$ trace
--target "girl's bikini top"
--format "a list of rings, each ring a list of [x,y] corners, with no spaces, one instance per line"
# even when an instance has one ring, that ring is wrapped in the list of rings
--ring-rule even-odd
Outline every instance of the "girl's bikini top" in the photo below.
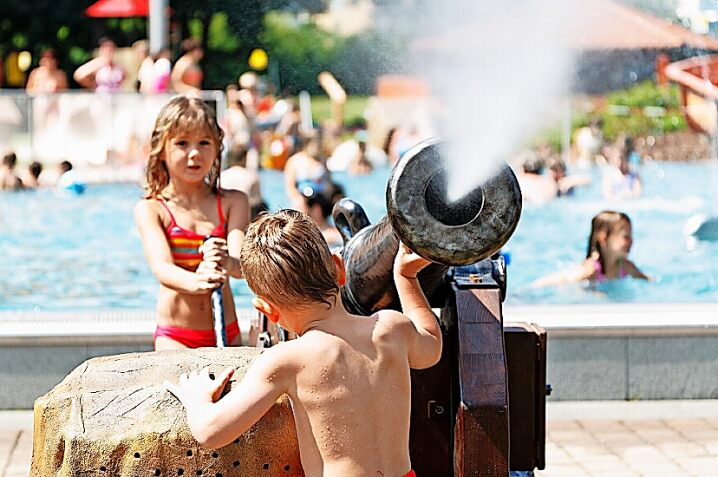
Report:
[[[174,264],[180,267],[194,272],[203,258],[202,254],[199,252],[199,248],[208,237],[178,226],[174,217],[166,203],[162,198],[156,199],[162,204],[170,216],[171,222],[166,231]],[[222,212],[221,200],[219,194],[217,196],[217,205],[220,222],[218,226],[208,235],[226,239],[227,235],[225,218]]]
[[[595,260],[594,264],[595,270],[595,274],[594,278],[597,282],[601,283],[607,281],[608,279],[603,272],[601,264],[599,260]],[[621,279],[625,278],[627,275],[623,264],[622,263],[619,269],[619,274],[618,278]]]

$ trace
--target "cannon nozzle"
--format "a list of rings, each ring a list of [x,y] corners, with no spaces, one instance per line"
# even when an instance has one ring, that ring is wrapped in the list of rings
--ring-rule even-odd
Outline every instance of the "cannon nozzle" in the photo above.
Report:
[[[441,155],[442,143],[431,138],[418,144],[404,154],[391,173],[386,194],[388,215],[393,229],[404,243],[420,255],[435,262],[450,265],[465,265],[477,262],[494,254],[507,242],[517,226],[522,206],[521,194],[517,179],[509,166],[504,164],[497,172],[456,201],[450,201],[447,186],[447,175]]]

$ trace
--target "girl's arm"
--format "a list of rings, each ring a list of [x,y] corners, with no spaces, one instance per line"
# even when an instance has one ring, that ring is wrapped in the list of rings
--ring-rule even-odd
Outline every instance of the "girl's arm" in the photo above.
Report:
[[[208,240],[201,246],[200,250],[203,255],[203,263],[209,263],[216,267],[219,267],[219,271],[225,270],[229,276],[242,279],[243,275],[239,259],[246,229],[250,220],[250,213],[247,195],[243,192],[235,190],[223,190],[221,192],[225,202],[228,206],[226,215],[227,219],[227,240],[219,238],[212,238]]]
[[[218,400],[222,391],[232,374],[232,369],[227,369],[215,380],[210,378],[208,369],[180,377],[179,386],[165,381],[165,386],[186,408],[188,425],[193,435],[200,445],[209,448],[220,448],[230,443],[246,431],[264,415],[288,388],[289,377],[297,366],[292,366],[290,355],[282,348],[287,348],[287,342],[264,351],[253,363],[239,384],[223,398]]]
[[[554,286],[581,281],[593,278],[595,274],[595,261],[592,259],[586,259],[582,264],[574,269],[557,272],[538,279],[529,285],[530,289]]]
[[[652,281],[651,277],[643,273],[633,262],[629,260],[625,260],[624,267],[627,274],[634,278],[642,279]]]
[[[216,288],[217,284],[222,282],[222,275],[220,271],[209,270],[197,273],[188,271],[174,264],[169,246],[156,204],[149,200],[142,200],[136,205],[134,213],[136,223],[142,242],[144,252],[151,270],[155,276],[163,286],[180,292],[192,294],[202,294],[207,293]]]
[[[224,191],[225,195],[229,200],[229,204],[227,222],[228,231],[227,244],[228,259],[225,268],[232,277],[237,278],[242,278],[243,276],[239,260],[242,244],[244,239],[245,233],[250,221],[250,210],[248,197],[244,192],[234,190],[230,191]]]

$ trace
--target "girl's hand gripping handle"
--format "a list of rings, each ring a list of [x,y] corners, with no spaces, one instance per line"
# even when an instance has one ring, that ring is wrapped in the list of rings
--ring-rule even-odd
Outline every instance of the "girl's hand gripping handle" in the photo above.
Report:
[[[223,285],[221,284],[211,292],[211,297],[212,309],[214,329],[217,347],[222,348],[227,346],[227,336],[224,316],[223,295]],[[204,239],[206,241],[212,238],[212,236],[208,236]]]

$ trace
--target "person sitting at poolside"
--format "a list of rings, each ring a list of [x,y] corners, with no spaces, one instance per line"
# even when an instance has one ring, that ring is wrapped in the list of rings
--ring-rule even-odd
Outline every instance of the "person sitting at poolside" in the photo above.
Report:
[[[17,155],[13,152],[9,152],[3,156],[2,163],[0,166],[0,190],[18,190],[23,188],[24,186],[22,181],[15,171],[15,169],[17,162]]]
[[[599,213],[592,219],[586,258],[582,264],[575,269],[550,275],[534,282],[531,286],[533,288],[587,280],[596,283],[629,277],[646,280],[650,280],[650,277],[643,273],[628,257],[633,241],[631,219],[624,213],[606,210]]]
[[[27,173],[23,179],[23,183],[26,188],[36,188],[41,187],[42,183],[41,184],[40,176],[43,170],[43,167],[41,163],[37,161],[32,161],[28,166]]]
[[[409,433],[411,398],[410,369],[424,369],[435,365],[441,356],[442,344],[441,330],[416,277],[418,272],[430,263],[401,245],[394,263],[394,280],[403,311],[382,310],[369,317],[348,314],[343,305],[340,290],[346,279],[343,263],[339,255],[332,255],[318,228],[308,216],[295,210],[285,210],[265,215],[250,225],[240,255],[241,265],[250,288],[255,294],[252,304],[273,322],[298,335],[297,339],[281,343],[266,350],[254,361],[239,384],[220,399],[221,393],[234,372],[230,367],[212,380],[207,369],[180,377],[179,384],[165,382],[166,388],[180,400],[186,409],[188,427],[201,446],[220,449],[245,432],[266,413],[283,393],[290,397],[294,414],[302,467],[307,476],[415,476],[409,457]]]

